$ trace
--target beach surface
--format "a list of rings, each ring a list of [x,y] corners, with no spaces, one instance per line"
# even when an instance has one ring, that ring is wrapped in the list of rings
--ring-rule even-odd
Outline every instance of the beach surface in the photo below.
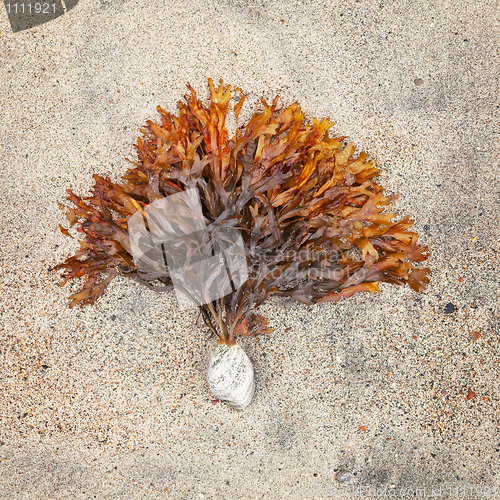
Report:
[[[497,0],[296,2],[208,0],[164,1],[84,0],[55,20],[13,34],[4,7],[0,6],[0,288],[0,499],[255,499],[424,498],[467,499],[500,498],[500,262],[499,9]],[[253,402],[243,411],[233,410],[210,395],[205,374],[209,335],[195,312],[179,311],[174,293],[158,294],[125,279],[116,279],[95,306],[69,309],[67,296],[78,289],[78,282],[59,288],[60,277],[49,270],[79,246],[58,230],[68,222],[59,207],[69,188],[83,197],[93,185],[93,174],[107,174],[117,180],[137,157],[133,145],[147,119],[158,120],[157,105],[173,112],[191,84],[206,101],[209,77],[241,88],[248,98],[240,119],[249,119],[263,97],[269,101],[278,93],[283,104],[299,101],[307,117],[331,117],[335,134],[346,136],[378,162],[382,172],[379,183],[401,196],[395,206],[399,216],[412,215],[420,240],[430,251],[431,283],[422,294],[382,283],[380,295],[358,294],[342,302],[310,307],[289,300],[271,299],[259,309],[275,331],[270,335],[239,340],[256,367],[256,390]]]

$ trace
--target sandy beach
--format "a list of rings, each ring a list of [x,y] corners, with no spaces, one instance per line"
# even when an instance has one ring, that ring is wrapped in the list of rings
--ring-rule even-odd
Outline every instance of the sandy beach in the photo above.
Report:
[[[172,1],[81,0],[70,12],[34,28],[13,33],[4,7],[0,7],[0,291],[0,498],[5,499],[205,499],[209,500],[412,498],[475,499],[500,498],[500,266],[499,5],[495,0],[361,2],[200,0]],[[248,96],[240,118],[246,121],[259,106],[259,100],[279,95],[283,105],[299,101],[307,117],[331,117],[334,133],[346,136],[378,162],[382,172],[379,183],[401,196],[395,206],[399,216],[412,215],[421,241],[430,248],[431,283],[423,293],[382,283],[380,294],[361,293],[340,302],[310,307],[285,299],[272,298],[259,308],[275,332],[267,336],[239,339],[257,371],[254,401],[243,411],[233,410],[210,395],[205,374],[209,334],[195,313],[178,310],[174,293],[158,294],[120,277],[94,306],[68,309],[68,296],[78,289],[78,282],[59,288],[60,276],[48,270],[79,246],[61,233],[57,225],[68,223],[58,204],[65,201],[66,188],[85,196],[94,183],[92,174],[123,175],[136,155],[133,145],[147,119],[158,120],[157,105],[174,112],[189,82],[206,101],[209,78],[239,87]]]

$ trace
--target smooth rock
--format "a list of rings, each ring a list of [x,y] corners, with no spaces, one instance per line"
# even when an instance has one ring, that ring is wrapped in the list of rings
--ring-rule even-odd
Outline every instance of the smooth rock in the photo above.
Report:
[[[353,474],[349,471],[341,469],[338,473],[337,471],[336,477],[337,481],[343,484],[346,484],[351,482],[353,478]]]
[[[250,403],[253,396],[255,385],[253,364],[244,351],[242,347],[237,344],[233,346],[229,346],[221,344],[215,339],[211,344],[209,349],[208,358],[207,378],[210,390],[217,398],[236,409],[243,409]]]

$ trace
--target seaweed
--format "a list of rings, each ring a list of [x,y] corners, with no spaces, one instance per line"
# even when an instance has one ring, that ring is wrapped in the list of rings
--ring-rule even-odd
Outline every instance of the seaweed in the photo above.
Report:
[[[429,269],[415,267],[415,263],[428,259],[427,248],[417,244],[418,234],[409,230],[413,223],[409,216],[398,221],[396,213],[388,211],[395,197],[387,196],[375,180],[380,171],[366,153],[355,154],[355,146],[329,134],[333,124],[329,119],[307,120],[297,101],[286,107],[278,105],[278,96],[269,104],[261,98],[262,108],[230,138],[226,126],[227,115],[233,111],[237,120],[246,98],[238,88],[235,92],[221,81],[217,89],[209,79],[210,98],[206,106],[199,100],[194,89],[188,84],[189,93],[178,104],[178,114],[174,115],[158,107],[161,122],[148,121],[135,145],[138,158],[117,184],[105,176],[94,175],[95,184],[89,196],[82,198],[68,190],[69,206],[64,206],[69,223],[84,235],[79,250],[52,269],[63,270],[61,286],[71,279],[84,278],[83,288],[70,297],[70,306],[91,304],[97,300],[116,276],[126,276],[158,292],[174,290],[171,272],[167,266],[155,272],[137,265],[131,243],[128,224],[133,214],[141,214],[146,222],[146,211],[154,202],[192,189],[198,194],[208,234],[223,234],[224,229],[237,230],[243,242],[247,269],[246,281],[226,295],[199,305],[202,318],[221,344],[234,345],[236,335],[253,335],[271,332],[266,319],[254,311],[270,296],[288,296],[308,305],[338,301],[359,292],[379,292],[379,282],[408,286],[420,293],[428,282]],[[194,256],[193,241],[183,241],[185,252]],[[61,226],[62,233],[70,234]]]

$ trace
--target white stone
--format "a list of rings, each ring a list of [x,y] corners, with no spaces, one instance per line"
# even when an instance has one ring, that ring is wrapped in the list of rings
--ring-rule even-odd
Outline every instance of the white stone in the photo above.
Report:
[[[228,346],[224,344],[219,344],[216,338],[211,344],[209,349],[208,358],[207,378],[210,390],[217,398],[236,409],[243,409],[250,403],[253,396],[255,385],[253,364],[244,351],[242,347],[237,344],[233,346]]]

